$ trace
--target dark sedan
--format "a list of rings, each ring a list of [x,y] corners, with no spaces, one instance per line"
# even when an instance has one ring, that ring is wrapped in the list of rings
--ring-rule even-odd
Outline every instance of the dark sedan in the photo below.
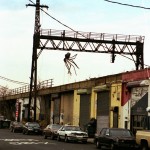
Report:
[[[50,137],[52,140],[56,138],[57,136],[57,132],[62,126],[63,125],[55,124],[51,124],[47,125],[47,126],[43,131],[44,138],[47,139],[47,137]]]
[[[23,130],[23,124],[20,122],[14,121],[10,123],[10,131],[13,132],[22,132]]]
[[[40,123],[34,122],[28,122],[24,125],[23,130],[23,134],[37,134],[42,135],[42,129],[39,124]]]
[[[117,128],[103,128],[100,132],[100,134],[95,136],[95,143],[97,148],[101,148],[103,147],[108,148],[112,150],[116,149],[117,148],[122,149],[126,148],[124,149],[133,149],[137,148],[137,147],[136,143],[135,138],[131,131],[127,129]]]

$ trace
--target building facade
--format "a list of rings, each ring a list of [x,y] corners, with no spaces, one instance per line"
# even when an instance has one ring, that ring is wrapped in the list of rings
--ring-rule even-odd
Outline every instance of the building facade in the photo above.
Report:
[[[138,130],[143,129],[150,128],[148,125],[150,121],[149,117],[150,115],[150,80],[149,82],[150,69],[146,69],[127,72],[96,78],[87,81],[83,81],[69,84],[64,87],[59,86],[57,92],[53,92],[56,87],[51,87],[48,92],[43,94],[39,94],[37,100],[37,112],[36,116],[37,120],[46,120],[47,124],[50,123],[71,124],[76,125],[80,125],[85,131],[87,125],[91,118],[95,118],[97,121],[97,132],[99,132],[101,128],[106,127],[118,127],[131,129],[134,133]],[[19,107],[19,115],[20,121],[25,118],[27,118],[27,112],[28,98],[19,97],[19,103],[21,103]],[[16,112],[16,108],[14,106],[12,115]],[[32,109],[31,107],[31,114],[34,113]],[[14,98],[13,100],[8,100],[14,102]],[[16,103],[18,101],[16,98]],[[32,104],[34,106],[33,101]]]

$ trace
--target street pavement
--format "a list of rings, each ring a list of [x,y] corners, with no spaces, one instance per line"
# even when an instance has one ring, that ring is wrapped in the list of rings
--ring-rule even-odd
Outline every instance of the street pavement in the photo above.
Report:
[[[30,149],[41,150],[93,150],[97,147],[93,144],[94,140],[93,138],[89,138],[87,144],[80,143],[75,143],[71,142],[67,143],[63,141],[60,141],[60,142],[56,140],[50,140],[50,138],[46,139],[44,139],[44,136],[38,135],[25,135],[21,133],[14,133],[9,131],[11,130],[7,129],[0,129],[0,150],[26,150]]]

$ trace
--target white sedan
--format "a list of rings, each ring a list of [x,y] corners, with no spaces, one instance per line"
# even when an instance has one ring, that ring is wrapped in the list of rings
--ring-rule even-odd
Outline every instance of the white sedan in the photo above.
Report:
[[[57,133],[58,133],[57,139],[58,141],[63,140],[65,140],[65,142],[74,141],[78,142],[79,141],[84,142],[82,143],[87,143],[88,135],[86,132],[82,131],[82,129],[78,126],[69,125],[65,125],[63,126],[59,129]]]

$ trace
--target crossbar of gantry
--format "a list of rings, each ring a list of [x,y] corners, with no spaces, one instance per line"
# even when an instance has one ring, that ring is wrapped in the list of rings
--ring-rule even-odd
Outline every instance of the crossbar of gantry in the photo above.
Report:
[[[136,46],[140,44],[143,45],[145,36],[133,35],[111,34],[105,33],[83,32],[77,32],[62,30],[45,29],[40,31],[40,37],[41,43],[39,48],[58,50],[66,50],[91,52],[106,53],[112,53],[112,51],[116,53],[117,54],[121,54],[121,53],[133,55],[136,54]],[[112,49],[113,45],[115,45],[115,50]],[[43,41],[41,40],[45,40],[45,44]],[[120,46],[121,44],[122,46],[122,47]]]

